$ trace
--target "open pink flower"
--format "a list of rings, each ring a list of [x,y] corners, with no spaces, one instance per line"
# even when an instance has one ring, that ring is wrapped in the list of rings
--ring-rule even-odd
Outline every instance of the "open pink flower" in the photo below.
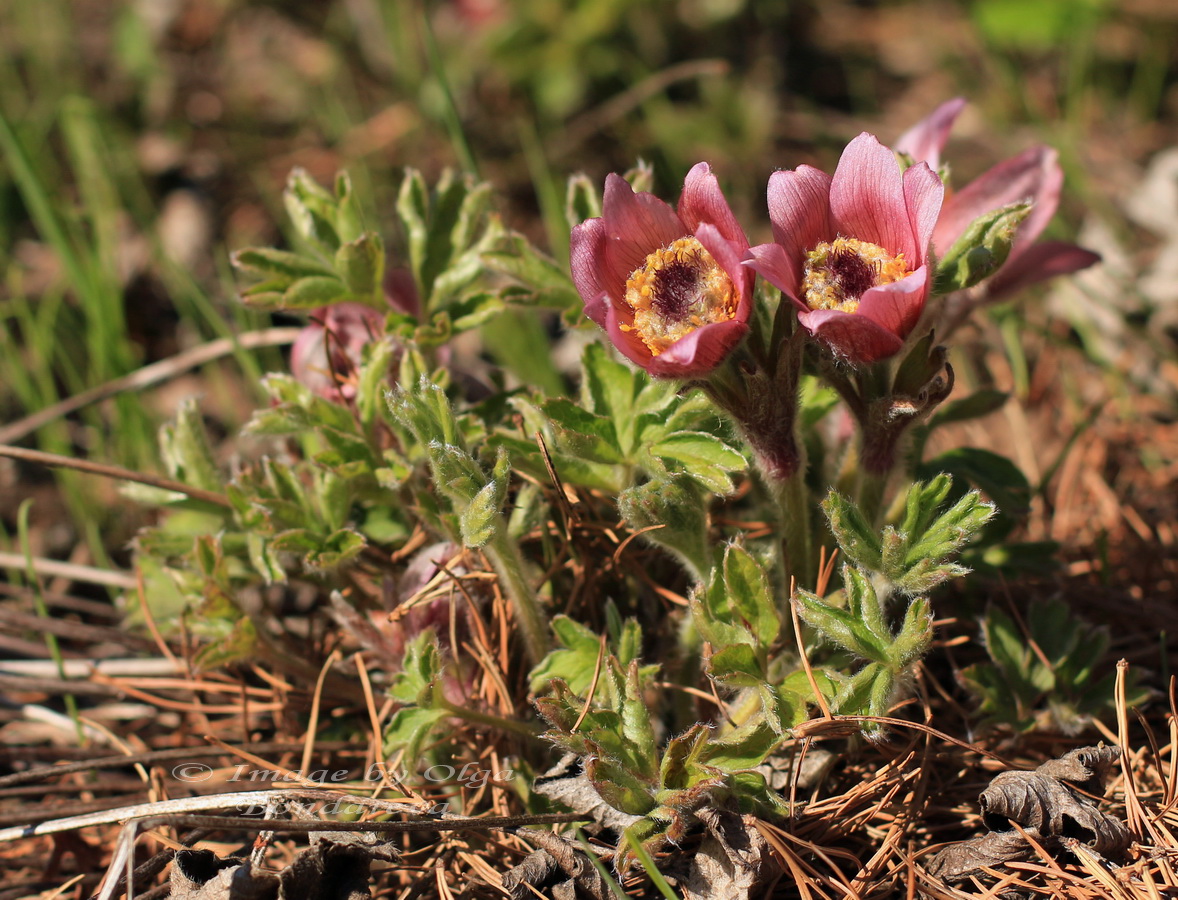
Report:
[[[1033,205],[1029,214],[1019,227],[1005,263],[984,285],[986,299],[993,299],[1038,281],[1085,268],[1100,260],[1098,255],[1073,244],[1056,241],[1036,242],[1057,210],[1064,176],[1056,151],[1044,145],[1037,145],[993,167],[957,192],[947,196],[933,235],[934,247],[939,254],[945,253],[977,217],[1012,203],[1031,201]],[[908,131],[896,142],[895,149],[936,168],[954,121],[965,105],[965,99],[957,98],[941,105],[931,115]]]
[[[741,264],[750,246],[707,164],[699,163],[688,173],[677,211],[648,192],[635,193],[625,179],[613,174],[607,177],[601,217],[588,220],[574,228],[571,238],[571,266],[573,281],[584,302],[586,315],[604,329],[622,354],[654,376],[681,378],[701,377],[712,371],[745,336],[751,311],[753,273]]]
[[[797,306],[799,323],[840,357],[854,364],[867,364],[895,355],[919,320],[931,287],[929,246],[943,197],[943,184],[924,162],[902,171],[894,153],[865,132],[847,144],[833,177],[810,166],[773,173],[768,184],[768,204],[775,242],[754,247],[749,265],[778,288]]]

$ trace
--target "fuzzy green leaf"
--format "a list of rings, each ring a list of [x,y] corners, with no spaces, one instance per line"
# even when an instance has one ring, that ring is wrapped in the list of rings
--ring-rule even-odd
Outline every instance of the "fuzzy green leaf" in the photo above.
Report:
[[[182,402],[173,423],[164,426],[160,429],[159,438],[162,458],[173,478],[186,484],[219,493],[224,487],[224,480],[218,468],[195,400],[189,398]]]
[[[585,773],[603,800],[612,807],[631,815],[644,815],[654,809],[657,805],[652,794],[651,785],[638,778],[626,767],[606,758],[594,757],[585,761]]]
[[[822,506],[836,540],[844,555],[851,561],[871,571],[880,571],[882,567],[882,550],[879,536],[867,521],[855,502],[831,490]]]
[[[724,585],[735,608],[762,647],[768,648],[777,638],[781,628],[781,623],[767,574],[755,557],[740,545],[732,544],[726,549],[723,564]]]
[[[384,300],[382,283],[385,261],[383,242],[378,234],[369,232],[341,246],[335,255],[336,269],[351,294],[358,300],[380,309],[388,308]]]
[[[1029,214],[1032,206],[1029,201],[1021,201],[984,213],[973,221],[939,261],[935,276],[934,292],[939,295],[967,289],[999,270],[1009,255],[1013,240],[1020,226]]]
[[[459,520],[464,545],[468,547],[481,547],[491,539],[502,522],[500,512],[505,499],[510,479],[510,472],[507,451],[500,446],[492,476],[460,513]]]
[[[668,436],[648,448],[648,452],[655,457],[681,464],[684,472],[697,480],[707,489],[720,494],[730,493],[734,487],[729,473],[742,471],[748,466],[744,455],[713,435],[702,432],[679,432]]]
[[[566,193],[566,203],[565,214],[568,225],[572,228],[591,218],[601,217],[601,192],[594,183],[583,173],[577,173],[569,177]]]
[[[591,413],[568,399],[558,398],[543,403],[543,410],[550,419],[560,440],[560,446],[568,452],[588,461],[606,464],[616,464],[624,461],[613,422],[608,418]]]
[[[864,622],[847,610],[832,606],[808,591],[800,590],[795,593],[794,602],[801,618],[815,629],[822,638],[861,657],[881,663],[888,662],[887,642],[881,641]]]
[[[678,557],[696,581],[704,580],[712,566],[712,552],[708,534],[709,524],[706,500],[696,483],[685,476],[659,477],[623,491],[618,497],[618,509],[628,526],[635,531],[642,531],[643,540],[668,549]]]
[[[293,310],[300,309],[313,309],[350,299],[348,288],[338,276],[310,276],[298,279],[282,294],[281,308]],[[250,297],[246,296],[246,302],[251,306]]]
[[[753,645],[746,643],[735,643],[716,650],[709,659],[708,668],[709,674],[719,682],[728,687],[737,688],[756,687],[764,683],[766,678],[760,657]]]
[[[244,272],[267,279],[285,286],[301,278],[312,276],[331,276],[335,273],[320,261],[298,253],[270,248],[244,248],[233,253],[230,258],[233,265]]]

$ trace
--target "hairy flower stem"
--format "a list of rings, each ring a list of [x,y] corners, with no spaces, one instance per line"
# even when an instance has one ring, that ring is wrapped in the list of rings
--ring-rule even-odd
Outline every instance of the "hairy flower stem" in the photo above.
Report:
[[[501,586],[511,602],[516,620],[522,632],[526,655],[533,666],[547,654],[550,645],[548,624],[538,597],[525,576],[523,565],[517,546],[507,534],[506,523],[501,523],[483,550],[499,577]]]
[[[890,469],[880,472],[872,470],[862,464],[859,473],[858,494],[857,498],[859,507],[868,523],[874,526],[878,526],[887,484],[889,479]]]
[[[795,579],[799,587],[813,588],[817,578],[811,526],[811,499],[805,483],[805,465],[800,465],[792,474],[785,478],[765,477],[777,507],[784,548],[784,562],[787,575]]]

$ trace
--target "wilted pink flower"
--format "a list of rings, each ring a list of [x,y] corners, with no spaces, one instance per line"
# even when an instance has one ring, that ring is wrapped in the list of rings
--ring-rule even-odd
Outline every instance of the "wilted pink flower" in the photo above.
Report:
[[[441,685],[447,699],[460,705],[467,704],[479,669],[469,658],[451,644],[456,637],[460,645],[470,636],[474,614],[487,603],[487,593],[475,583],[462,591],[438,590],[438,596],[423,600],[419,597],[446,568],[447,579],[467,575],[468,571],[462,562],[462,548],[446,541],[427,546],[415,555],[395,585],[385,581],[386,610],[362,612],[338,594],[332,594],[330,612],[340,626],[359,643],[377,665],[390,673],[401,672],[408,644],[425,630],[434,632],[438,647],[452,662],[444,668]]]
[[[1035,282],[1088,267],[1100,260],[1098,255],[1073,244],[1056,241],[1035,243],[1057,210],[1063,178],[1056,151],[1044,145],[1037,145],[995,166],[957,192],[948,193],[933,235],[934,247],[939,254],[945,253],[977,217],[1012,203],[1031,201],[1033,205],[1028,216],[1019,227],[1005,263],[984,285],[986,299],[993,299]],[[895,150],[936,167],[954,121],[965,105],[965,99],[957,98],[941,105],[931,115],[908,131],[896,142]]]
[[[335,402],[348,402],[356,395],[356,375],[362,360],[362,352],[365,345],[384,336],[385,313],[370,306],[351,301],[315,309],[310,315],[310,322],[302,331],[292,346],[291,369],[295,378],[320,396]],[[390,309],[413,315],[420,314],[420,305],[412,277],[405,269],[391,269],[384,278],[384,293]]]
[[[384,316],[372,307],[357,303],[346,302],[315,310],[311,315],[311,321],[297,337],[291,351],[291,370],[295,378],[318,395],[335,402],[343,402],[353,399],[356,393],[356,374],[362,360],[362,347],[384,334]]]
[[[921,316],[931,285],[929,245],[942,202],[943,184],[924,162],[902,171],[894,153],[865,132],[847,144],[833,177],[808,165],[772,174],[768,186],[768,204],[775,242],[752,248],[752,266],[797,306],[799,323],[846,361],[859,365],[896,355]]]
[[[571,268],[574,282],[584,302],[587,316],[608,332],[612,343],[630,360],[654,376],[681,378],[702,377],[717,367],[746,334],[751,311],[753,274],[741,264],[750,246],[707,164],[699,163],[688,173],[677,211],[648,192],[635,193],[625,179],[612,174],[607,177],[601,218],[590,219],[574,228],[571,238]]]

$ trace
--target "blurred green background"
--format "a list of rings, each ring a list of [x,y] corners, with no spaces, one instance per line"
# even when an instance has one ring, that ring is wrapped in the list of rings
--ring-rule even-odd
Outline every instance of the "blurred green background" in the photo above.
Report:
[[[473,170],[493,183],[504,218],[561,259],[568,255],[563,188],[570,173],[584,171],[595,181],[644,159],[654,168],[656,191],[671,200],[692,163],[709,160],[754,242],[769,236],[763,193],[770,171],[808,163],[830,168],[846,140],[867,129],[888,143],[944,100],[960,95],[971,100],[949,147],[957,185],[1036,140],[1058,147],[1067,173],[1066,195],[1052,234],[1070,238],[1094,215],[1126,257],[1114,318],[1128,329],[1121,350],[1144,339],[1159,372],[1174,368],[1159,301],[1136,296],[1135,278],[1168,239],[1133,222],[1122,206],[1156,153],[1178,142],[1178,5],[1169,0],[898,0],[891,2],[732,0],[273,0],[42,0],[0,4],[0,244],[5,282],[0,292],[0,425],[207,340],[268,326],[275,319],[240,307],[227,253],[240,247],[286,241],[281,194],[289,170],[299,165],[323,182],[347,168],[396,255],[393,202],[403,166],[419,167],[431,181],[446,166]],[[156,471],[156,429],[184,396],[198,393],[207,422],[229,437],[259,401],[258,373],[285,365],[278,350],[212,363],[140,395],[125,394],[41,427],[20,444]],[[18,505],[33,497],[33,552],[126,565],[126,543],[147,513],[123,500],[110,482],[3,461],[0,465],[0,549],[14,549]],[[978,358],[997,346],[1024,396],[1035,387],[1019,331],[1033,314],[980,329]],[[1126,375],[1086,331],[1084,311],[1059,327],[1043,322],[1038,329],[1076,347],[1106,375]],[[237,449],[231,439],[220,450],[228,461]]]

